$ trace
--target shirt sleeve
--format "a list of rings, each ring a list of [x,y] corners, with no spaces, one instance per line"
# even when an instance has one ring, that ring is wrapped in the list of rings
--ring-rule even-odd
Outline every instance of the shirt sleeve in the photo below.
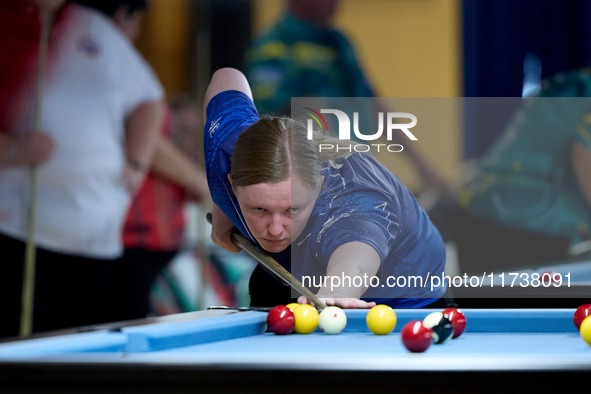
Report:
[[[142,83],[139,83],[136,95],[136,100],[141,103],[146,102],[160,100],[164,98],[164,90],[162,86],[160,81],[152,68],[143,58],[141,61],[144,65],[143,70]]]
[[[127,117],[139,106],[145,103],[161,100],[164,98],[164,90],[159,79],[149,64],[131,44],[124,42],[119,47],[119,54],[120,58],[118,61],[126,77],[122,79],[125,89],[123,90],[124,94],[124,116]]]
[[[204,143],[207,179],[213,201],[226,215],[243,234],[254,240],[248,230],[227,176],[230,172],[231,166],[231,157],[233,153],[235,144],[240,134],[259,119],[258,113],[251,99],[242,92],[232,90],[222,92],[212,98],[207,107],[207,120],[204,130]]]

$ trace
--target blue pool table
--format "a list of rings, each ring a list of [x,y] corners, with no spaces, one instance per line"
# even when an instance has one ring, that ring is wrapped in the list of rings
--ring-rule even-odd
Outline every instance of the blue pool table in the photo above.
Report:
[[[110,326],[102,329],[0,343],[0,389],[28,388],[32,393],[58,387],[60,392],[252,392],[392,392],[393,388],[415,392],[431,389],[447,392],[520,392],[562,392],[566,384],[584,384],[589,388],[591,372],[591,346],[583,341],[573,324],[574,309],[464,309],[468,328],[462,336],[441,345],[432,345],[424,354],[409,353],[401,343],[400,330],[407,321],[424,318],[432,309],[396,310],[398,321],[394,332],[385,336],[373,335],[365,325],[365,310],[347,310],[348,323],[344,332],[338,335],[328,335],[318,331],[308,335],[293,334],[281,336],[266,332],[266,313],[258,311],[243,312],[211,310]]]

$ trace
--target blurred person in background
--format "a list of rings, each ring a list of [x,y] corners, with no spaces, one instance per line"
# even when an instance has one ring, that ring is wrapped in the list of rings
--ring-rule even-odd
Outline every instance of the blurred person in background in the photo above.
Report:
[[[461,190],[459,203],[460,207],[455,238],[462,272],[502,271],[506,268],[528,266],[562,260],[571,257],[568,247],[591,239],[591,100],[591,73],[588,68],[559,74],[542,83],[542,89],[536,98],[527,98],[501,134],[478,162],[478,172]]]
[[[290,111],[291,97],[374,97],[374,91],[368,82],[360,66],[354,50],[349,41],[343,34],[331,26],[332,20],[338,9],[339,0],[288,0],[286,13],[272,28],[254,39],[247,50],[244,71],[251,85],[257,109],[260,113],[289,115]]]
[[[163,89],[149,66],[121,31],[134,25],[133,20],[141,17],[146,2],[138,0],[99,2],[115,7],[115,17],[110,19],[100,12],[83,6],[52,1],[1,0],[1,29],[0,117],[0,247],[3,251],[0,296],[7,306],[0,336],[16,335],[18,331],[22,290],[25,241],[27,237],[27,210],[30,199],[30,166],[39,164],[35,239],[37,249],[33,326],[33,332],[99,323],[102,319],[106,300],[106,290],[112,266],[122,253],[121,230],[129,202],[143,181],[155,150],[163,116]],[[42,101],[42,130],[34,130],[37,71],[39,56],[40,8],[53,14]]]
[[[124,255],[113,264],[107,288],[107,303],[102,321],[107,322],[145,318],[150,309],[150,290],[156,276],[172,259],[178,252],[181,247],[184,236],[184,208],[187,193],[193,198],[206,203],[210,200],[205,171],[199,168],[192,158],[196,152],[190,148],[183,151],[171,141],[183,132],[195,138],[201,123],[196,106],[187,101],[178,100],[167,109],[161,135],[158,141],[153,159],[148,166],[149,171],[142,185],[132,202],[123,229]],[[130,13],[126,1],[70,0],[74,3],[82,4],[100,11],[110,18],[131,43],[135,42],[140,31],[143,10]],[[143,3],[135,0],[136,4]]]
[[[257,109],[260,114],[291,115],[291,97],[375,97],[375,90],[368,80],[360,65],[354,49],[345,35],[331,25],[341,0],[287,0],[287,13],[275,25],[252,40],[245,55],[244,72],[250,84]],[[447,184],[415,150],[406,144],[404,152],[417,171],[426,189],[433,189],[445,196],[450,195],[450,190]],[[380,105],[371,105],[378,108],[357,108],[364,105],[368,101],[357,101],[354,110],[361,112],[360,116],[368,130],[377,129],[374,118],[374,112],[389,112]],[[404,138],[397,135],[393,138]]]
[[[211,206],[205,171],[195,164],[196,150],[195,142],[201,125],[201,119],[196,106],[186,99],[179,98],[172,101],[167,112],[162,137],[159,141],[151,168],[142,187],[135,197],[129,210],[123,232],[124,254],[114,265],[108,292],[108,304],[104,320],[109,322],[145,318],[150,311],[150,291],[157,275],[177,254],[183,246],[185,231],[184,209],[188,198],[193,199],[206,206]]]

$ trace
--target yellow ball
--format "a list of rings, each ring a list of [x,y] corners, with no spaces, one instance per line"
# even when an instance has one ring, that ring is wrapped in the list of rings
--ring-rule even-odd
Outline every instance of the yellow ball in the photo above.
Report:
[[[290,303],[285,306],[290,309],[293,312],[295,308],[296,308],[301,304],[295,303]]]
[[[381,335],[385,335],[390,333],[394,329],[396,325],[397,319],[396,315],[392,308],[386,305],[377,305],[371,308],[366,317],[366,322],[368,327],[374,334]]]
[[[293,312],[295,319],[295,323],[294,332],[301,334],[308,334],[312,332],[317,328],[319,319],[319,315],[316,309],[312,306],[308,304],[301,304],[293,310]]]
[[[587,316],[582,322],[579,329],[581,337],[582,337],[584,341],[590,345],[591,345],[591,316]]]

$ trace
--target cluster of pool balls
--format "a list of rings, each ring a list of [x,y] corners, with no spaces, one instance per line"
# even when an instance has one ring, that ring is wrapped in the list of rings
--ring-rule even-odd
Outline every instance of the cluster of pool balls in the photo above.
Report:
[[[276,306],[269,311],[267,318],[267,323],[269,331],[279,335],[285,335],[294,332],[300,334],[308,334],[314,331],[319,326],[324,333],[331,334],[338,334],[344,329],[347,323],[347,317],[343,310],[334,306],[325,307],[320,314],[313,306],[306,304],[291,303],[285,306],[281,305]]]
[[[584,341],[590,345],[591,345],[591,304],[585,304],[576,309],[574,315],[573,320],[576,327]]]
[[[343,310],[335,306],[326,307],[319,313],[312,305],[292,303],[285,306],[281,305],[272,308],[267,317],[268,330],[279,335],[285,335],[294,332],[300,334],[308,334],[314,331],[319,326],[322,331],[327,334],[338,334],[343,331],[347,323],[347,316]],[[434,312],[427,315],[423,321],[417,320],[409,322],[402,328],[401,335],[403,344],[410,352],[424,352],[432,343],[441,344],[452,338],[458,338],[466,329],[466,318],[460,310],[455,308],[448,308],[441,312]],[[378,305],[370,309],[366,317],[366,324],[370,331],[377,335],[386,335],[393,331],[397,322],[397,317],[393,309],[386,305]]]
[[[458,308],[448,308],[440,312],[433,312],[427,315],[422,321],[418,320],[414,320],[409,322],[402,328],[401,333],[402,342],[407,349],[412,352],[423,352],[429,348],[432,343],[437,344],[441,344],[445,343],[451,339],[457,338],[462,335],[466,328],[467,322],[465,315]]]

